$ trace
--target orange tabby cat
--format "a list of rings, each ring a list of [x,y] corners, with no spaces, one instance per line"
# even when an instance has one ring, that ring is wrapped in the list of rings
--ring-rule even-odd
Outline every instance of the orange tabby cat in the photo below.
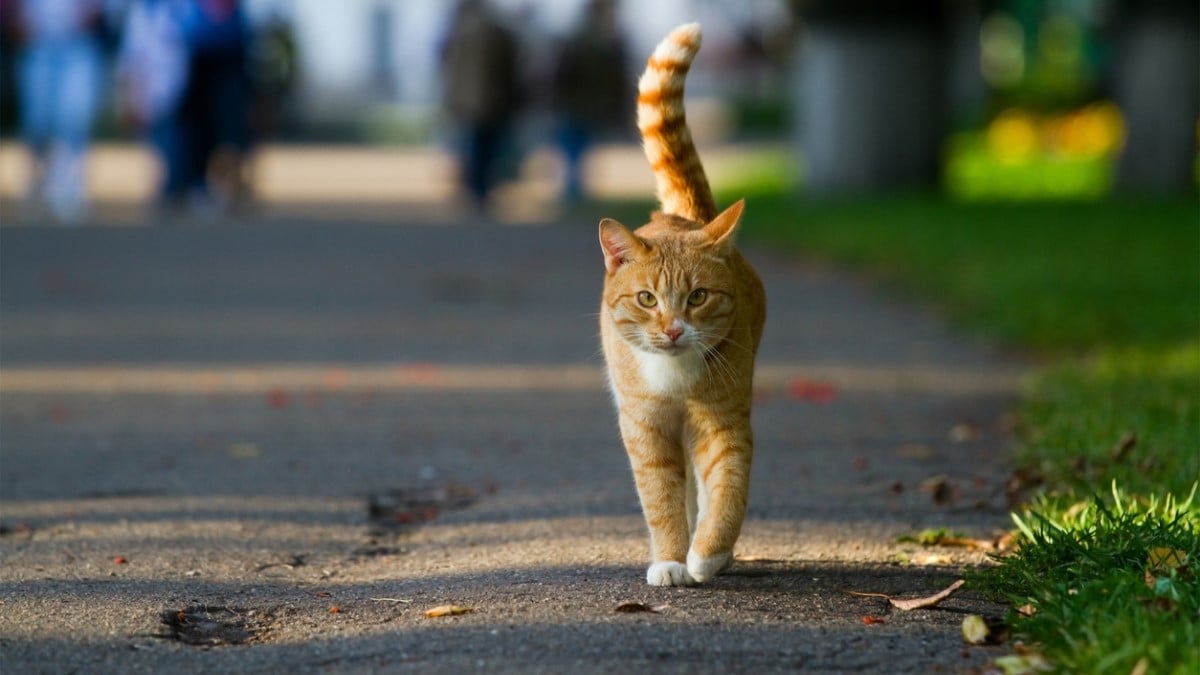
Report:
[[[765,318],[765,293],[757,274],[733,246],[744,204],[740,200],[719,215],[687,126],[683,106],[684,78],[701,42],[697,23],[676,28],[655,49],[640,80],[637,117],[646,155],[655,173],[661,212],[653,213],[649,223],[632,232],[613,219],[602,220],[599,230],[606,270],[601,312],[601,335],[610,384],[619,413],[619,424],[650,533],[652,558],[646,581],[657,586],[689,585],[706,581],[730,565],[746,509],[753,442],[750,421],[754,361]]]

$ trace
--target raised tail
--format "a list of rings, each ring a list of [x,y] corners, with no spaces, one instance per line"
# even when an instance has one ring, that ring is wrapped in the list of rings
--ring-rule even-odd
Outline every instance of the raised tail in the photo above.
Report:
[[[700,24],[692,23],[677,27],[658,44],[649,59],[638,85],[637,123],[642,136],[644,152],[655,175],[658,200],[664,213],[683,217],[704,224],[716,216],[716,207],[705,173],[686,122],[683,99],[686,75],[701,43]]]

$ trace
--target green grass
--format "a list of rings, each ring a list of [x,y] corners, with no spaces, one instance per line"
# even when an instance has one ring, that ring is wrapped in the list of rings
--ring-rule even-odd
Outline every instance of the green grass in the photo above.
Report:
[[[1116,350],[1081,362],[1070,362],[1041,374],[1022,406],[1023,443],[1020,458],[1028,466],[1034,467],[1057,489],[1086,495],[1117,481],[1125,490],[1144,495],[1166,490],[1184,495],[1200,477],[1200,342],[1191,342],[1177,348]]]
[[[1110,498],[1073,503],[1059,498],[1042,498],[1015,519],[1021,536],[1018,555],[999,559],[999,566],[974,579],[983,587],[1008,598],[1013,606],[1025,609],[1009,617],[1017,634],[1035,639],[1058,670],[1065,672],[1127,674],[1143,662],[1147,673],[1190,673],[1195,664],[1200,637],[1200,510],[1194,486],[1186,499],[1177,501],[1173,496],[1137,498],[1113,489]]]
[[[747,237],[781,242],[805,254],[870,270],[886,284],[937,303],[946,313],[970,329],[1009,343],[1055,354],[1101,347],[1168,345],[1200,335],[1200,235],[1196,203],[1183,200],[1168,202],[1037,203],[960,204],[922,197],[807,203],[775,195],[748,199],[746,218]]]
[[[1018,460],[1024,474],[1045,477],[1044,491],[1015,517],[1021,545],[1016,553],[972,578],[976,584],[1036,610],[1031,617],[1012,612],[1014,635],[1038,646],[1061,672],[1128,673],[1138,667],[1152,673],[1188,673],[1200,643],[1200,503],[1194,488],[1200,477],[1200,225],[1196,201],[957,204],[919,196],[805,204],[775,194],[748,199],[746,238],[782,244],[806,255],[865,270],[884,285],[935,304],[967,330],[1053,361],[1033,382],[1021,403]],[[1165,551],[1174,556],[1172,565],[1155,559]]]

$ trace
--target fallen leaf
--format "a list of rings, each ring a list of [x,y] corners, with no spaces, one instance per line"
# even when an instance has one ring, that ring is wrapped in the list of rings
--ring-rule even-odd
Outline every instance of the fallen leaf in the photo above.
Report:
[[[128,563],[127,557],[123,556],[115,556],[113,559],[113,563],[119,565],[123,565]]]
[[[289,570],[293,570],[306,564],[306,555],[300,554],[294,554],[286,561],[282,561],[267,563],[257,566],[255,572],[262,572],[266,570],[278,567],[282,567]]]
[[[330,614],[338,614],[342,612],[342,610],[337,606],[335,605],[330,607],[328,611],[329,611]]]
[[[925,546],[959,547],[980,550],[993,550],[997,548],[997,541],[966,537],[943,528],[931,529],[921,531],[914,535],[901,536],[898,541],[915,543]]]
[[[795,377],[788,383],[788,394],[792,399],[821,404],[831,403],[837,396],[837,388],[832,384],[827,382],[807,379],[800,377]]]
[[[1137,435],[1131,431],[1126,433],[1110,452],[1110,459],[1114,462],[1120,462],[1124,460],[1128,454],[1135,446],[1137,442]]]
[[[969,423],[960,423],[951,428],[948,434],[949,440],[953,443],[958,444],[978,439],[981,434],[979,427]]]
[[[935,594],[922,598],[904,600],[888,599],[893,606],[903,611],[908,611],[917,609],[933,607],[952,594],[960,587],[965,584],[965,580],[959,579],[943,590]]]
[[[915,534],[909,535],[904,535],[898,538],[898,541],[916,543],[925,546],[931,546],[940,544],[945,539],[958,536],[949,530],[942,528],[927,528]]]
[[[1150,570],[1165,572],[1182,567],[1186,564],[1188,556],[1188,552],[1168,547],[1155,547],[1149,551],[1147,558],[1147,563]]]
[[[999,657],[993,663],[1005,675],[1031,675],[1035,673],[1050,672],[1054,670],[1053,666],[1037,651],[1027,650],[1022,653]]]
[[[1029,617],[1033,616],[1037,612],[1036,607],[1029,603],[1027,603],[1015,608],[1015,611],[1022,616]]]
[[[964,642],[971,644],[982,644],[986,642],[989,631],[986,621],[981,615],[976,614],[972,614],[963,618],[961,629]]]
[[[909,599],[897,599],[886,594],[852,591],[847,591],[848,594],[863,597],[877,597],[887,599],[892,606],[903,611],[911,611],[917,609],[929,608],[935,606],[948,597],[964,584],[965,580],[959,579],[946,588],[933,595],[921,598]]]
[[[782,563],[787,561],[782,559],[765,556],[755,555],[735,555],[735,561],[742,562]]]
[[[992,645],[1001,644],[1008,640],[1010,633],[1008,626],[1002,619],[991,617],[986,617],[976,614],[971,614],[963,618],[961,629],[964,642],[976,645],[988,644]]]
[[[436,618],[450,616],[458,616],[474,612],[474,608],[456,605],[442,605],[424,611],[426,618]]]
[[[938,545],[950,547],[958,547],[976,550],[992,550],[996,548],[996,543],[992,540],[969,538],[971,537],[947,537],[938,542]]]
[[[953,557],[945,553],[923,552],[914,553],[909,559],[910,564],[921,566],[940,566],[951,565],[954,561]]]
[[[284,408],[289,406],[291,397],[289,393],[281,389],[275,388],[267,392],[266,397],[267,406],[274,408]]]
[[[667,607],[667,605],[650,606],[644,603],[636,602],[626,602],[618,605],[614,610],[615,612],[626,613],[659,613]]]
[[[1010,552],[1016,549],[1018,539],[1016,535],[1011,532],[1006,532],[995,540],[994,546],[997,551],[1006,552]]]
[[[886,621],[883,617],[869,616],[862,616],[862,623],[867,625],[882,624],[886,623]]]
[[[951,480],[946,474],[941,474],[927,479],[921,482],[919,486],[920,490],[929,494],[936,505],[945,505],[954,502],[956,499],[955,489]]]

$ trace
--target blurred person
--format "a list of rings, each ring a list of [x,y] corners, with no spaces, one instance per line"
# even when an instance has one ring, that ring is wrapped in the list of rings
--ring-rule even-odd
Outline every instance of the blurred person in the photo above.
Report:
[[[16,122],[18,118],[14,63],[16,51],[15,46],[18,34],[16,16],[17,0],[0,0],[0,135],[16,131]]]
[[[189,186],[188,172],[190,164],[180,117],[180,109],[188,78],[190,52],[184,36],[184,14],[187,9],[186,0],[133,0],[126,16],[117,62],[117,71],[121,116],[127,123],[143,132],[158,155],[162,169],[158,197],[160,206],[169,209],[183,206]]]
[[[94,123],[102,95],[102,52],[99,37],[104,17],[104,0],[18,0],[15,19],[19,45],[17,53],[17,84],[22,137],[31,154],[30,205],[38,209],[44,204],[57,222],[78,225],[86,216],[86,156]]]
[[[486,209],[488,197],[498,178],[498,163],[520,103],[520,94],[517,40],[483,0],[460,0],[454,11],[450,27],[443,43],[441,56],[444,110],[457,127],[457,146],[462,182],[479,209]]]
[[[598,136],[607,130],[628,126],[634,112],[629,102],[635,100],[630,76],[627,70],[627,46],[617,24],[618,0],[591,0],[577,25],[560,47],[553,76],[553,97],[558,118],[558,141],[566,163],[562,197],[569,202],[578,202],[584,198],[582,163],[585,153]]]
[[[242,0],[185,0],[186,7],[183,13],[183,32],[189,51],[188,76],[179,111],[182,144],[183,177],[194,207],[203,210],[221,209],[235,205],[246,196],[245,162],[249,147],[250,84],[247,66],[250,32]]]
[[[251,115],[252,143],[292,133],[295,122],[295,93],[298,77],[299,51],[292,22],[276,9],[261,22],[253,33],[248,59],[252,91]]]

